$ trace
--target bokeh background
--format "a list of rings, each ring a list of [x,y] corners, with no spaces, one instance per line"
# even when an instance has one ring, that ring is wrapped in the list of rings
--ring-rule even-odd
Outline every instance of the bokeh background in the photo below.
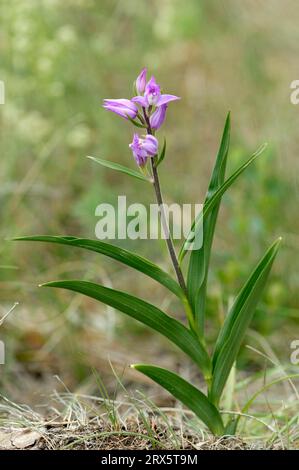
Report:
[[[101,109],[102,98],[131,97],[132,84],[142,67],[147,66],[167,92],[182,96],[181,101],[170,105],[166,122],[159,135],[167,137],[168,153],[160,173],[166,202],[202,203],[227,112],[232,112],[232,136],[227,175],[237,168],[262,142],[268,142],[268,149],[225,196],[216,232],[209,290],[207,339],[212,343],[227,307],[263,251],[278,235],[285,239],[269,284],[246,341],[255,349],[276,355],[282,363],[289,364],[290,342],[299,338],[298,216],[299,188],[299,142],[298,135],[299,107],[290,103],[290,83],[298,78],[299,8],[297,0],[186,0],[63,0],[0,0],[0,78],[6,85],[6,102],[0,109],[0,209],[1,213],[0,310],[2,315],[18,300],[19,305],[1,327],[0,334],[6,345],[6,365],[1,367],[0,394],[28,403],[36,403],[55,388],[98,393],[95,371],[111,391],[115,382],[111,364],[127,387],[137,387],[144,379],[126,367],[132,362],[155,361],[190,375],[189,366],[171,345],[142,326],[110,308],[66,291],[38,289],[37,285],[43,281],[66,278],[84,278],[128,291],[181,315],[171,296],[152,281],[112,261],[81,250],[43,244],[13,243],[6,240],[14,236],[34,234],[65,234],[94,238],[96,206],[102,202],[116,203],[118,195],[127,194],[129,202],[152,203],[154,195],[138,181],[99,166],[85,158],[89,154],[135,167],[128,147],[132,134],[132,125]],[[164,243],[123,241],[123,246],[141,253],[171,270]],[[252,373],[267,366],[267,360],[255,351],[244,347],[237,366],[242,374]]]

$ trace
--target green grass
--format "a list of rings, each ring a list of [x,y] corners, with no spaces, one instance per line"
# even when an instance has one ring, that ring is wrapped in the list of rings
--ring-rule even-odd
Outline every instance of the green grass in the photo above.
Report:
[[[115,392],[121,393],[122,399],[110,399],[101,380],[96,373],[96,380],[99,385],[98,393],[94,396],[80,392],[73,394],[66,390],[48,397],[48,401],[34,410],[28,406],[16,404],[2,397],[0,401],[0,449],[2,433],[10,433],[12,440],[17,433],[37,432],[40,436],[34,447],[60,450],[69,449],[110,449],[114,448],[129,449],[258,449],[298,449],[298,439],[299,399],[294,394],[294,384],[298,379],[298,374],[287,374],[283,377],[277,368],[268,368],[263,377],[258,374],[250,376],[250,384],[246,378],[239,382],[234,391],[233,405],[244,403],[246,397],[247,403],[251,402],[246,411],[223,410],[223,416],[240,416],[242,431],[238,437],[214,438],[191,411],[184,410],[174,402],[172,406],[155,406],[157,389],[152,389],[150,398],[147,392],[136,391],[132,393],[124,387],[125,374],[118,375],[113,369]],[[274,397],[278,393],[282,398],[278,400]],[[284,380],[287,386],[282,394]]]

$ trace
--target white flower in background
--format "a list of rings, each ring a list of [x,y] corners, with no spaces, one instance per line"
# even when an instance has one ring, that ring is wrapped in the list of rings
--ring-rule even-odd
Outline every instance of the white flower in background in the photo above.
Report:
[[[18,124],[17,130],[19,135],[25,140],[36,143],[42,140],[48,133],[50,129],[50,123],[40,112],[35,110],[29,113],[25,113],[22,118]]]
[[[79,124],[68,133],[66,141],[69,146],[75,148],[82,148],[86,146],[90,142],[91,136],[91,131],[87,125],[85,124]]]
[[[76,31],[72,25],[67,25],[67,24],[58,29],[57,34],[57,40],[67,45],[73,44],[76,41],[77,37]]]
[[[47,57],[42,57],[38,60],[37,67],[40,72],[47,73],[52,70],[53,63],[51,59]]]

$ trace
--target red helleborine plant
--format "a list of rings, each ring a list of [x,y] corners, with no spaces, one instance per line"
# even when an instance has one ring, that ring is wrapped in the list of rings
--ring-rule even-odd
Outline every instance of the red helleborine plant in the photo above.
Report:
[[[196,415],[214,435],[235,434],[241,414],[231,410],[229,415],[221,410],[221,399],[224,388],[236,359],[259,300],[262,294],[280,243],[280,239],[273,243],[254,268],[227,312],[212,352],[207,349],[205,328],[206,312],[206,303],[210,257],[216,223],[222,196],[260,154],[264,146],[257,151],[239,168],[229,178],[225,177],[230,141],[230,116],[228,115],[201,213],[195,218],[190,234],[184,241],[178,254],[170,236],[165,237],[170,257],[174,270],[175,278],[150,260],[115,245],[98,240],[79,238],[72,236],[34,236],[17,238],[18,240],[50,242],[77,247],[105,255],[138,271],[158,282],[181,302],[181,307],[187,318],[183,323],[159,307],[127,293],[86,281],[74,280],[64,280],[49,282],[42,286],[62,288],[81,293],[115,308],[134,319],[139,321],[166,337],[188,356],[195,365],[199,374],[205,382],[205,390],[200,389],[175,373],[166,369],[152,365],[140,364],[131,366],[162,386]],[[165,120],[167,107],[170,102],[179,99],[176,95],[161,94],[161,88],[153,76],[147,81],[145,67],[135,81],[136,96],[130,99],[104,99],[104,108],[118,115],[142,130],[144,135],[134,134],[132,142],[129,146],[140,170],[139,172],[113,162],[91,157],[97,163],[136,178],[144,183],[153,186],[160,209],[160,216],[166,233],[168,230],[158,172],[158,166],[165,161],[166,151],[166,139],[160,151],[157,138],[154,134],[160,129]],[[190,250],[190,244],[200,229],[203,233],[203,244],[198,248]],[[249,403],[244,405],[243,411],[248,411]]]

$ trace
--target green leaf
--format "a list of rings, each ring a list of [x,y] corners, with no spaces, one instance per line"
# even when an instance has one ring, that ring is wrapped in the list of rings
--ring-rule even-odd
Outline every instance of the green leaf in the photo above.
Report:
[[[218,435],[224,435],[224,426],[220,415],[217,409],[201,391],[185,380],[174,373],[162,368],[150,365],[139,364],[131,366],[153,380],[171,393],[174,397],[182,402],[185,406],[191,410],[206,424],[213,434]]]
[[[226,318],[218,336],[213,357],[213,375],[210,396],[211,401],[216,404],[218,403],[232,366],[238,354],[241,345],[243,341],[248,327],[250,323],[267,281],[272,265],[277,253],[281,239],[278,239],[268,250],[256,267],[243,287],[236,299]]]
[[[166,139],[164,138],[163,148],[162,149],[160,154],[158,158],[157,164],[156,166],[160,165],[164,159],[166,154]]]
[[[35,236],[19,237],[12,239],[15,241],[35,241],[55,243],[65,245],[78,247],[102,254],[118,261],[139,271],[157,281],[183,300],[185,296],[183,291],[177,282],[166,272],[150,261],[125,249],[119,247],[102,241],[82,238],[78,238],[70,236],[42,236]]]
[[[87,156],[87,158],[88,158],[99,164],[103,166],[123,173],[141,180],[149,182],[149,180],[144,176],[140,173],[136,171],[124,166],[117,163],[98,158],[91,156]]]
[[[130,116],[127,115],[127,119],[135,126],[139,128],[147,129],[146,128],[147,126],[143,124],[138,122],[138,121],[133,120]]]
[[[193,333],[182,324],[173,318],[167,315],[158,308],[143,300],[126,293],[92,283],[87,281],[70,280],[68,281],[56,281],[43,284],[42,286],[51,287],[56,287],[78,292],[102,302],[124,313],[157,331],[166,337],[189,356],[199,367],[203,372],[206,378],[210,378],[211,366],[210,359],[205,349]]]
[[[207,202],[221,185],[223,184],[225,176],[226,166],[230,142],[230,130],[231,126],[230,117],[230,113],[228,113],[225,123],[220,145],[217,156],[215,164],[213,170],[206,197],[205,202]]]
[[[201,226],[203,222],[208,216],[217,204],[223,195],[227,190],[234,182],[254,161],[264,150],[268,144],[263,144],[250,158],[250,159],[246,162],[227,179],[216,191],[207,202],[204,206],[202,211],[201,211],[193,222],[190,232],[183,245],[181,248],[179,255],[179,260],[181,264],[184,257],[189,251],[193,251],[187,248],[192,242],[198,230],[201,230]]]
[[[187,283],[188,292],[190,301],[195,318],[195,322],[199,329],[203,335],[204,327],[205,303],[208,272],[210,255],[214,232],[220,205],[221,199],[219,199],[209,214],[203,219],[203,245],[197,250],[192,250],[190,254]],[[230,136],[230,113],[228,113],[225,124],[220,146],[213,171],[205,201],[207,203],[224,182],[227,158],[229,148]]]

